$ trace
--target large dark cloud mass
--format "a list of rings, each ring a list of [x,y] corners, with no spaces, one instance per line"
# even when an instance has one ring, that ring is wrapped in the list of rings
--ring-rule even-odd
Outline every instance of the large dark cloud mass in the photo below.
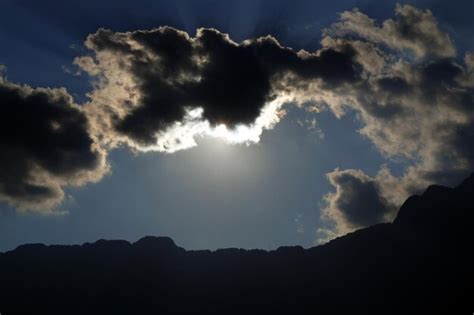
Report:
[[[50,210],[62,200],[64,194],[61,185],[78,185],[88,182],[98,180],[106,170],[105,154],[96,147],[92,138],[88,131],[88,123],[87,119],[78,106],[74,104],[70,95],[63,89],[35,89],[10,83],[0,78],[0,200],[20,209],[27,209]]]
[[[201,120],[209,123],[211,127],[223,124],[232,129],[238,125],[252,125],[261,114],[263,107],[276,98],[281,91],[275,89],[275,81],[285,81],[287,85],[294,85],[301,81],[321,79],[327,87],[335,87],[355,79],[355,72],[353,58],[355,52],[348,47],[344,49],[323,49],[313,54],[302,52],[298,53],[288,48],[284,48],[271,36],[243,41],[242,43],[233,42],[227,35],[213,29],[198,29],[196,37],[192,38],[186,33],[170,27],[161,27],[153,30],[118,33],[102,29],[87,38],[86,46],[94,52],[94,56],[76,59],[76,63],[91,74],[99,77],[101,84],[93,97],[95,101],[107,95],[108,101],[106,105],[112,113],[111,132],[115,132],[142,146],[151,146],[157,143],[162,133],[170,129],[173,125],[184,121],[188,111],[197,108],[203,109]],[[110,92],[127,89],[128,97],[110,102]],[[293,83],[283,78],[288,75],[293,75]],[[117,77],[126,78],[117,83]]]

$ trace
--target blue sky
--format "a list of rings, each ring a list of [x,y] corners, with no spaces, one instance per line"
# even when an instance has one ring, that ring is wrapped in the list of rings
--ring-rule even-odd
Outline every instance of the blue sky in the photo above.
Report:
[[[70,244],[96,240],[101,238],[135,240],[145,235],[161,235],[173,237],[177,244],[188,249],[234,247],[273,249],[279,246],[300,244],[306,247],[314,245],[318,228],[323,226],[319,215],[323,196],[334,189],[324,175],[338,167],[360,169],[373,177],[385,162],[396,175],[403,165],[384,158],[369,140],[356,132],[362,126],[354,113],[338,119],[328,111],[316,115],[291,107],[288,114],[273,130],[265,131],[259,143],[231,145],[217,139],[200,139],[197,147],[171,154],[155,152],[135,155],[125,147],[113,150],[108,157],[113,171],[97,183],[77,188],[66,188],[67,197],[59,208],[68,211],[60,216],[18,212],[4,204],[0,205],[0,251],[14,249],[18,244],[35,242]],[[396,1],[287,1],[102,1],[2,1],[0,13],[0,63],[6,66],[6,76],[11,82],[48,87],[65,87],[79,103],[86,101],[85,93],[92,88],[87,75],[75,76],[64,69],[73,69],[72,59],[85,53],[83,45],[86,36],[101,27],[122,31],[153,28],[162,25],[169,25],[194,34],[197,27],[213,27],[228,33],[235,41],[270,34],[277,38],[283,45],[298,49],[314,50],[320,47],[321,29],[337,21],[337,13],[357,7],[370,16],[382,20],[392,16]],[[467,1],[408,1],[421,8],[430,8],[461,51],[473,50],[472,3]],[[317,118],[317,129],[310,130],[297,122]]]

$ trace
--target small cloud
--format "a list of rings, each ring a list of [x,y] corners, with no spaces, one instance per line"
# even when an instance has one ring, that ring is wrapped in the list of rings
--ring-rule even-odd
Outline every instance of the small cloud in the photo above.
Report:
[[[80,76],[81,74],[81,70],[79,69],[74,70],[70,67],[63,65],[61,67],[63,71],[64,72],[71,75],[76,76]]]

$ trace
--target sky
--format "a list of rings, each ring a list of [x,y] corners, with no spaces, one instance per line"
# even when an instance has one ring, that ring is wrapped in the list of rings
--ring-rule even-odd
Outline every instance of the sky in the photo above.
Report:
[[[436,183],[454,186],[474,169],[474,152],[470,145],[474,139],[474,58],[473,3],[469,1],[368,1],[178,1],[0,1],[0,135],[0,251],[10,250],[23,243],[70,244],[92,242],[100,238],[136,240],[146,235],[171,236],[179,246],[189,249],[235,247],[272,249],[286,245],[312,246],[355,229],[391,220],[406,197]]]

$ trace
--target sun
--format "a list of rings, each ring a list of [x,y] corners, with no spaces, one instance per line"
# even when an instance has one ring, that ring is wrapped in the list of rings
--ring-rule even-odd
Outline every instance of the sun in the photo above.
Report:
[[[208,136],[219,138],[224,140],[229,143],[257,142],[260,140],[261,130],[243,125],[238,125],[233,129],[229,129],[225,124],[221,124],[209,129],[207,132]]]

